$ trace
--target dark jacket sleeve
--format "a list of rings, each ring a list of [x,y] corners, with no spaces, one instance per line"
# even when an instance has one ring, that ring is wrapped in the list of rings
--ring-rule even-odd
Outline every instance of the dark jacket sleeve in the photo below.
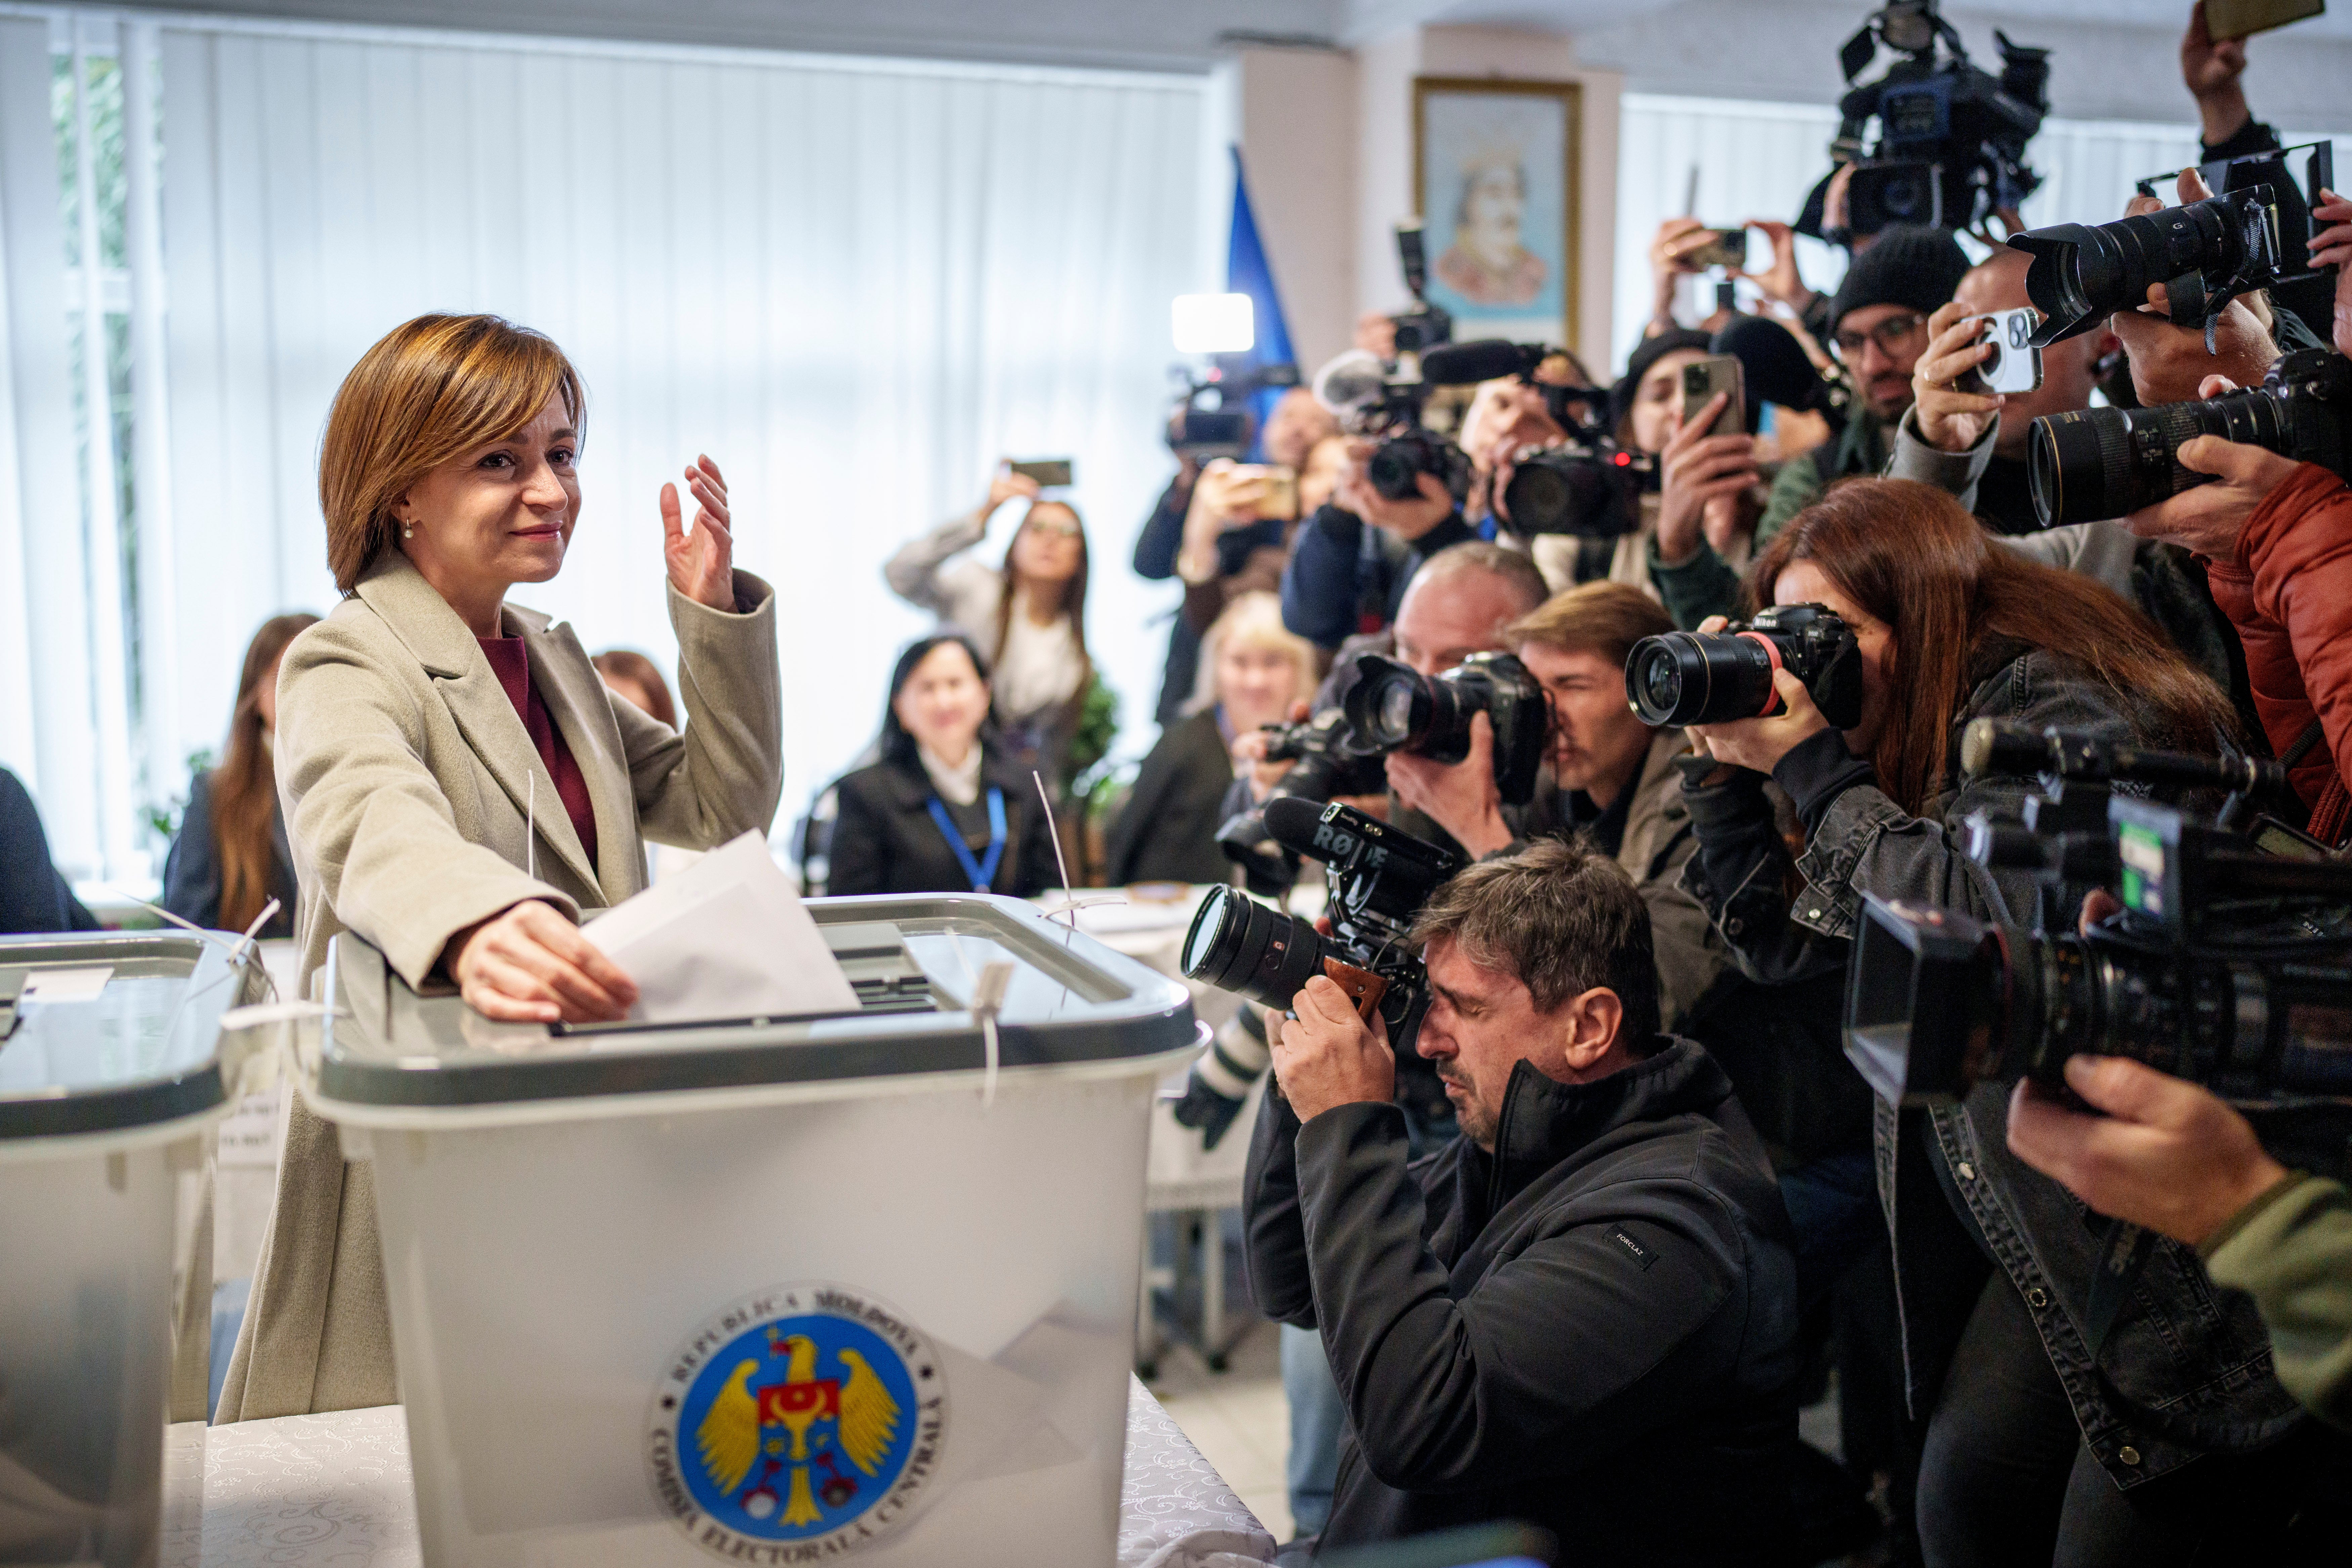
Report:
[[[1703,905],[1743,973],[1759,983],[1780,985],[1814,978],[1844,966],[1847,944],[1798,925],[1791,920],[1788,890],[1794,881],[1794,859],[1781,837],[1762,774],[1746,769],[1721,768],[1702,755],[1678,763],[1685,774],[1684,799],[1696,836],[1697,849],[1682,869],[1682,886]]]
[[[1740,612],[1741,578],[1709,544],[1702,542],[1696,554],[1687,562],[1669,566],[1660,561],[1654,539],[1648,545],[1650,575],[1664,605],[1677,627],[1693,631],[1707,616],[1718,615],[1736,619]]]
[[[867,782],[853,773],[837,786],[836,816],[831,834],[826,892],[833,896],[877,894],[887,890],[888,882],[887,826]]]
[[[1694,1201],[1629,1202],[1580,1216],[1570,1215],[1457,1300],[1446,1270],[1424,1242],[1425,1200],[1408,1166],[1403,1113],[1391,1104],[1333,1107],[1299,1129],[1293,1141],[1304,1235],[1324,1343],[1367,1465],[1387,1486],[1423,1493],[1492,1489],[1614,1454],[1682,1403],[1646,1395],[1687,1375],[1675,1354],[1739,1289],[1731,1220]],[[1649,1264],[1635,1263],[1611,1233],[1622,1227],[1651,1253]],[[1627,1356],[1627,1345],[1666,1347],[1657,1356]]]
[[[165,862],[161,907],[209,931],[218,925],[222,889],[222,873],[215,834],[210,819],[210,773],[194,776],[180,828]]]
[[[1330,505],[1318,510],[1301,529],[1280,584],[1283,621],[1291,631],[1325,649],[1335,649],[1359,628],[1357,566],[1364,524],[1353,515]]]
[[[1261,1315],[1308,1331],[1317,1327],[1298,1193],[1296,1141],[1301,1123],[1287,1101],[1270,1085],[1262,1103],[1245,1168],[1244,1209],[1246,1277],[1251,1297]]]
[[[28,792],[14,773],[0,767],[0,933],[35,933],[100,929],[98,921],[81,905],[51,859],[39,814]]]
[[[1155,582],[1173,576],[1182,541],[1183,525],[1190,503],[1192,488],[1180,473],[1164,490],[1139,534],[1132,555],[1132,567],[1138,575]]]

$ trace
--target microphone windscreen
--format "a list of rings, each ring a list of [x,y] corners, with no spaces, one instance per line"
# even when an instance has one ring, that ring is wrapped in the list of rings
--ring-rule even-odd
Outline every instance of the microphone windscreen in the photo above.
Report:
[[[2040,731],[2021,724],[1982,718],[1969,722],[1963,730],[1961,757],[1964,772],[1973,777],[1988,773],[2034,774],[2051,768],[2053,750],[2048,738]]]
[[[1263,814],[1268,837],[1291,848],[1314,846],[1318,826],[1328,803],[1291,795],[1278,795],[1267,800]]]
[[[1423,382],[1438,385],[1459,385],[1529,374],[1541,363],[1542,352],[1539,346],[1521,345],[1500,338],[1435,346],[1422,352],[1421,367]]]
[[[1344,418],[1377,399],[1385,387],[1386,376],[1381,359],[1367,351],[1350,350],[1336,357],[1318,371],[1312,388],[1315,397],[1327,410]]]
[[[1794,336],[1780,324],[1763,317],[1741,316],[1716,333],[1711,345],[1715,353],[1738,358],[1750,404],[1768,402],[1795,410],[1819,408],[1826,401],[1827,387]]]

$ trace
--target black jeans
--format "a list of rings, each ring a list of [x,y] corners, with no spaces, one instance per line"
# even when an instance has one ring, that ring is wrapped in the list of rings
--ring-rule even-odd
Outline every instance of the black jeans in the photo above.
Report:
[[[1918,1488],[1918,1528],[1927,1568],[2006,1568],[2049,1563],[2057,1568],[2171,1568],[2194,1564],[2344,1563],[2352,1438],[2309,1420],[2261,1453],[2209,1456],[2126,1494],[2084,1447],[2067,1396],[2043,1350],[2031,1316],[2008,1279],[1997,1275],[1986,1283],[1961,1338],[1927,1432]]]

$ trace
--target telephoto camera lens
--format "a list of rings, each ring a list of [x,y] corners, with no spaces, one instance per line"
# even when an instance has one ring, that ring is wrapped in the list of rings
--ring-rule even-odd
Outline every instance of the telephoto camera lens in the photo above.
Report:
[[[2037,418],[2030,432],[2029,479],[2038,517],[2043,527],[2118,518],[2212,479],[2179,463],[2179,447],[2198,435],[2210,435],[2321,465],[2341,475],[2352,462],[2352,364],[2324,350],[2305,349],[2283,357],[2261,386],[2201,401],[2132,409],[2092,408]]]
[[[1616,538],[1638,528],[1638,506],[1633,498],[1641,479],[1632,455],[1622,451],[1584,452],[1545,451],[1531,455],[1516,464],[1502,496],[1507,531],[1520,535],[1567,534],[1591,538]]]
[[[1762,715],[1774,698],[1772,677],[1777,662],[1766,639],[1752,633],[1727,632],[1706,634],[1678,631],[1643,638],[1630,653],[1626,668],[1628,700],[1643,722],[1654,727],[1675,727],[1730,721]]]
[[[1325,944],[1309,921],[1282,913],[1232,889],[1215,886],[1206,893],[1193,918],[1184,943],[1182,968],[1187,977],[1279,1010],[1287,1010],[1308,979],[1324,972]]]
[[[2114,311],[2145,303],[2151,285],[2162,283],[2184,292],[2199,279],[2229,279],[2273,261],[2269,237],[2270,209],[2248,193],[2234,193],[2097,225],[2063,224],[2011,236],[2009,245],[2032,256],[2026,284],[2029,299],[2044,319],[2032,342],[2041,348],[2091,330]],[[2173,300],[2173,316],[2188,324],[2202,323],[2205,300]]]

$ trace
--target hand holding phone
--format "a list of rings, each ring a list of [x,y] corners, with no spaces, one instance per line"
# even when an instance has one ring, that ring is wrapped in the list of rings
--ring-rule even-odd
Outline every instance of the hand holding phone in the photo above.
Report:
[[[1682,259],[1695,269],[1720,268],[1735,272],[1745,271],[1748,252],[1748,232],[1745,226],[1706,230],[1708,237],[1704,242],[1682,253]]]
[[[1990,352],[1978,365],[1958,374],[1954,384],[1960,390],[1971,393],[2005,395],[2029,393],[2040,389],[2043,374],[2042,351],[2030,343],[2040,321],[2040,312],[2029,305],[1977,319],[1979,328],[1978,342],[1990,345]]]
[[[1685,365],[1682,374],[1683,405],[1682,416],[1686,428],[1699,417],[1706,405],[1719,393],[1728,395],[1727,402],[1708,430],[1708,436],[1744,434],[1747,430],[1742,363],[1732,355],[1710,355]]]

